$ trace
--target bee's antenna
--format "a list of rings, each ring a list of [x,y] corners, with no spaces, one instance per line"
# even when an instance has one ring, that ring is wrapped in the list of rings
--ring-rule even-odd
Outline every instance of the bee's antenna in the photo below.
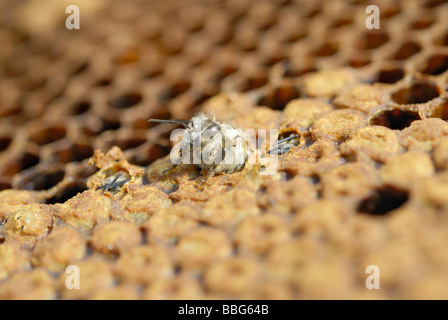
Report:
[[[167,120],[155,119],[151,119],[147,121],[149,122],[160,123],[165,123],[176,124],[184,126],[186,128],[188,128],[188,126],[187,124],[191,121],[187,120]]]
[[[277,140],[274,144],[275,145],[291,140],[295,139],[296,138],[301,137],[298,135],[292,135],[292,136],[285,138],[281,140]]]

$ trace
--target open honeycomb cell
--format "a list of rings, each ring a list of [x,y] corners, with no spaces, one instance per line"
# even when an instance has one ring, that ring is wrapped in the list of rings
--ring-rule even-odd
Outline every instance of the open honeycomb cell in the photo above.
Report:
[[[77,1],[82,18],[79,31],[65,28],[66,8],[71,1],[38,0],[3,0],[0,9],[0,299],[296,299],[323,298],[356,299],[448,298],[448,251],[445,246],[448,239],[448,1],[430,0],[333,1],[329,0],[143,0],[133,1],[117,0]],[[241,172],[204,177],[195,166],[171,164],[169,154],[175,142],[169,139],[174,125],[147,123],[148,119],[189,119],[198,112],[213,113],[218,120],[236,124],[242,129],[279,129],[279,138],[298,136],[278,159],[278,169],[273,175],[262,175],[263,167],[247,164]],[[67,290],[65,283],[67,265],[78,265],[84,274],[80,291]],[[377,265],[381,272],[381,290],[366,290],[366,266]],[[365,24],[369,4],[380,8],[380,30],[368,30]]]

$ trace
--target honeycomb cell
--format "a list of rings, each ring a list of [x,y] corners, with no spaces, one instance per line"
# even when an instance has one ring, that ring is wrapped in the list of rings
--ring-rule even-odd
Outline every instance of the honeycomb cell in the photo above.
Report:
[[[53,229],[49,235],[45,239],[38,241],[33,250],[31,261],[35,267],[43,267],[52,272],[57,273],[65,269],[67,266],[80,260],[85,256],[87,250],[86,249],[85,241],[78,232],[70,228],[62,227],[58,227]]]
[[[379,176],[372,166],[356,163],[347,163],[343,165],[332,169],[321,178],[321,183],[324,197],[335,197],[339,196],[361,198],[369,194],[373,188],[379,183]]]
[[[55,211],[56,209],[56,216],[58,217],[67,224],[81,230],[91,230],[95,225],[109,220],[109,211],[111,206],[109,198],[108,198],[100,193],[92,190],[88,190],[78,194],[74,197],[61,204],[56,204]]]
[[[386,127],[390,129],[398,130],[402,130],[410,126],[412,122],[417,120],[421,120],[420,115],[416,112],[410,111],[406,111],[399,109],[388,110],[382,111],[374,115],[369,121],[371,125],[377,125]]]
[[[232,247],[230,241],[227,236],[223,231],[206,227],[204,227],[192,231],[180,240],[175,249],[174,255],[176,260],[182,268],[189,270],[202,270],[220,260],[229,257],[232,252]]]
[[[170,213],[165,211],[160,211],[151,216],[147,222],[145,222],[144,227],[147,233],[146,237],[150,243],[164,242],[172,242],[176,243],[181,237],[189,232],[198,226],[198,222],[190,217],[185,217],[179,214]],[[172,212],[173,208],[170,208],[171,213]]]
[[[397,60],[405,60],[409,58],[420,51],[421,51],[421,47],[419,44],[409,41],[411,42],[406,42],[402,44],[395,54],[393,58]]]
[[[270,214],[254,217],[247,219],[237,227],[236,232],[234,236],[234,240],[238,249],[242,253],[265,254],[272,248],[287,242],[290,240],[291,236],[288,226],[284,220],[278,216]]]
[[[389,158],[397,154],[401,149],[397,136],[393,130],[379,126],[370,126],[361,128],[360,128],[351,139],[342,144],[340,148],[342,154],[349,158],[354,158],[358,160],[365,160],[368,158],[381,162],[385,161]]]
[[[16,157],[12,160],[7,162],[3,168],[2,173],[7,176],[12,176],[22,171],[30,168],[35,166],[39,164],[39,156],[33,153],[29,152],[25,152],[20,155]]]
[[[314,139],[324,138],[340,142],[344,141],[352,135],[357,129],[366,125],[363,113],[355,112],[351,110],[335,110],[321,117],[314,122],[312,126],[311,133]]]
[[[390,84],[392,84],[400,80],[404,77],[404,71],[401,69],[392,69],[390,70],[381,70],[378,74],[376,78],[375,82]]]
[[[415,151],[408,151],[408,152],[401,154],[389,159],[384,166],[380,168],[381,179],[385,184],[395,186],[398,188],[405,190],[409,188],[412,182],[421,177],[428,177],[434,174],[435,169],[430,156],[424,153]]]
[[[265,75],[259,74],[261,75],[252,76],[248,77],[243,83],[240,89],[241,92],[245,92],[257,89],[262,87],[267,84],[268,80],[268,79]]]
[[[30,140],[38,144],[39,145],[43,145],[51,143],[59,140],[65,137],[67,133],[65,127],[58,127],[54,127],[46,128],[42,130],[35,132],[30,136]]]
[[[257,103],[262,106],[267,106],[275,110],[283,110],[288,103],[289,102],[300,97],[299,89],[292,85],[284,85],[277,88],[270,89],[272,90]]]
[[[159,245],[145,245],[132,248],[123,253],[118,259],[114,266],[114,272],[118,278],[123,282],[138,284],[149,284],[158,279],[166,279],[171,278],[174,274],[174,266],[168,249]]]
[[[334,21],[331,26],[333,28],[340,28],[348,26],[352,24],[353,22],[353,20],[349,18],[341,18]]]
[[[85,143],[76,143],[74,144],[65,144],[65,146],[56,148],[53,153],[52,156],[55,161],[60,163],[64,163],[79,162],[89,158],[93,155],[93,148],[89,144]]]
[[[91,106],[91,103],[87,101],[79,101],[72,106],[71,113],[73,115],[81,115],[86,113],[90,110]]]
[[[419,30],[426,29],[432,26],[435,22],[436,21],[432,18],[428,17],[425,17],[417,19],[414,21],[412,21],[411,26],[411,28],[415,30]]]
[[[40,168],[36,167],[15,176],[13,180],[13,187],[17,189],[32,190],[37,190],[37,191],[50,189],[55,186],[64,179],[65,175],[65,171],[61,168]]]
[[[182,273],[172,278],[158,278],[145,288],[142,295],[143,299],[150,300],[186,300],[184,299],[199,300],[204,299],[204,291],[198,279],[193,275],[186,273]]]
[[[420,71],[423,73],[433,75],[438,75],[444,73],[448,68],[448,56],[446,55],[438,54],[432,56],[427,59],[425,67]]]
[[[439,91],[438,87],[434,84],[429,82],[415,82],[410,86],[399,90],[393,93],[391,97],[392,101],[393,101],[399,104],[419,104],[427,102],[439,96]]]
[[[361,68],[366,66],[370,64],[371,62],[371,60],[367,59],[357,59],[356,58],[349,60],[348,63],[349,66],[355,68]]]
[[[2,152],[6,150],[11,144],[13,139],[10,137],[0,137],[0,152]]]
[[[53,224],[53,218],[51,210],[44,205],[34,204],[29,205],[16,206],[9,216],[7,216],[4,226],[5,242],[14,241],[25,247],[33,247],[37,241],[47,236]]]
[[[205,273],[204,278],[206,286],[211,292],[220,292],[225,294],[234,295],[250,292],[251,288],[253,287],[263,279],[261,266],[255,259],[251,259],[247,257],[237,257],[225,260],[224,260],[211,266]]]
[[[29,271],[15,273],[10,278],[8,282],[4,282],[0,284],[0,299],[5,300],[51,300],[56,298],[56,293],[54,281],[51,275],[45,270],[40,268]]]
[[[141,95],[140,94],[131,92],[132,93],[127,93],[120,96],[109,102],[109,106],[114,109],[125,109],[133,106],[137,104],[143,99]]]
[[[339,49],[338,44],[336,43],[325,43],[320,47],[316,49],[312,52],[312,55],[319,57],[324,57],[331,56],[337,53]]]
[[[18,245],[18,244],[12,242],[10,243],[5,243],[0,245],[0,280],[3,280],[9,277],[11,274],[29,269],[30,269],[31,265],[29,260],[29,252]]]
[[[108,223],[96,226],[93,232],[90,242],[94,250],[104,254],[113,253],[117,254],[127,250],[138,245],[142,242],[142,235],[139,229],[136,225],[122,221],[113,221]]]
[[[409,198],[409,193],[402,190],[389,187],[384,187],[375,190],[373,194],[363,199],[359,204],[357,210],[362,213],[365,213],[373,215],[384,215],[394,210],[399,208],[407,202]]]
[[[365,32],[361,37],[359,42],[357,42],[360,49],[376,49],[380,47],[389,41],[389,36],[387,33],[379,31],[375,32],[371,31],[369,32]]]

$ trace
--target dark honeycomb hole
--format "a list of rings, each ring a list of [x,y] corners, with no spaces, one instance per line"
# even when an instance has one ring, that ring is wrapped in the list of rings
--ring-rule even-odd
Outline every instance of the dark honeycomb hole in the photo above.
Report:
[[[292,100],[300,97],[300,94],[297,88],[291,85],[283,86],[276,88],[258,102],[258,105],[263,106],[267,106],[273,109],[278,110],[283,110],[288,102]]]
[[[65,203],[68,200],[72,198],[78,194],[83,192],[87,190],[88,189],[86,184],[81,182],[77,182],[66,186],[61,190],[53,197],[47,200],[47,204]]]
[[[22,171],[30,168],[38,164],[39,162],[39,156],[36,155],[28,152],[23,153],[21,156],[10,161],[1,168],[2,170],[2,174],[6,176],[12,176]]]
[[[337,43],[326,43],[312,52],[312,55],[319,57],[322,57],[331,56],[338,52],[338,47]]]
[[[39,156],[31,153],[26,152],[22,157],[18,159],[18,162],[23,170],[30,168],[38,164],[39,162]]]
[[[213,78],[214,81],[219,83],[220,82],[225,78],[230,75],[236,72],[237,70],[237,68],[232,66],[224,66],[215,74]]]
[[[12,138],[10,137],[0,137],[0,152],[1,152],[7,149],[10,145],[12,141]]]
[[[281,181],[289,181],[293,179],[294,178],[294,174],[293,173],[289,171],[283,170],[284,171],[280,171],[281,179]]]
[[[418,19],[411,24],[411,28],[415,30],[419,30],[424,29],[431,27],[434,23],[434,20],[426,19]]]
[[[353,59],[348,62],[348,65],[354,68],[361,68],[371,63],[371,61],[367,59]]]
[[[362,200],[359,204],[358,208],[358,212],[365,213],[373,215],[383,215],[388,213],[393,210],[397,209],[407,202],[409,198],[408,192],[389,187],[384,187],[379,189],[375,190],[374,194]]]
[[[394,83],[400,80],[404,77],[404,71],[401,69],[393,69],[391,70],[384,70],[380,71],[377,77],[375,82],[390,84]]]
[[[353,23],[353,20],[348,18],[342,18],[335,21],[334,22],[331,26],[333,28],[340,28],[346,26],[347,26]]]
[[[81,144],[77,143],[67,148],[54,152],[54,157],[55,161],[60,163],[79,162],[91,157],[93,154],[93,148],[90,146],[85,144]]]
[[[284,40],[284,42],[289,43],[294,43],[299,41],[307,37],[307,33],[300,30],[287,30],[290,31],[294,31],[288,35]]]
[[[161,75],[164,71],[164,63],[157,63],[159,64],[154,64],[150,65],[148,70],[143,74],[143,78],[149,79],[157,77]]]
[[[162,91],[159,95],[159,99],[162,101],[172,99],[181,94],[187,91],[191,86],[190,82],[185,81],[181,81],[174,84],[170,87]]]
[[[130,162],[137,165],[142,166],[144,167],[149,165],[155,161],[169,154],[170,152],[170,148],[156,144],[155,144],[150,147],[148,151],[144,153],[137,153],[131,156]]]
[[[63,169],[49,171],[47,170],[42,170],[35,168],[22,172],[20,175],[14,177],[13,184],[14,189],[30,190],[34,190],[38,191],[50,189],[55,186],[64,179],[65,173]]]
[[[10,183],[6,182],[0,182],[0,191],[8,189],[11,189],[12,187]]]
[[[421,71],[426,74],[437,75],[444,73],[448,68],[448,56],[439,54],[431,57],[427,60],[427,62],[426,67]]]
[[[364,33],[363,37],[360,39],[360,43],[359,48],[368,50],[369,49],[374,49],[378,48],[383,45],[387,42],[389,41],[389,37],[387,33],[379,32],[367,32],[369,33]]]
[[[102,119],[103,123],[103,125],[101,131],[102,132],[111,130],[113,131],[118,130],[121,126],[120,122],[119,121],[115,121],[106,119]]]
[[[72,107],[72,115],[80,115],[85,113],[89,111],[91,107],[91,106],[90,102],[86,101],[81,101],[77,103]]]
[[[65,137],[66,135],[66,129],[63,127],[49,127],[51,128],[46,128],[40,131],[35,133],[30,136],[30,140],[34,142],[39,145],[43,145],[51,143],[59,140]]]
[[[127,139],[123,139],[108,141],[106,144],[106,148],[107,150],[113,147],[113,146],[117,146],[121,148],[120,149],[124,150],[133,149],[138,147],[146,142],[146,138],[131,138]]]
[[[441,46],[448,46],[448,32],[446,33],[440,37],[436,38],[434,42],[434,44]]]
[[[421,46],[414,42],[407,42],[401,45],[401,46],[395,54],[394,57],[395,60],[404,60],[421,51]]]
[[[313,8],[309,13],[307,13],[306,17],[308,18],[312,18],[317,16],[321,14],[322,12],[322,8],[318,7],[317,8]]]
[[[98,82],[95,82],[94,86],[99,87],[104,87],[109,86],[112,82],[112,80],[108,78],[101,78],[96,81]]]
[[[424,7],[429,8],[433,8],[441,5],[447,3],[447,0],[429,0],[424,3]]]
[[[394,93],[391,97],[393,101],[399,104],[417,104],[424,103],[433,99],[439,96],[438,88],[435,85],[428,82],[419,82],[414,84],[409,88],[404,88]]]
[[[380,19],[387,19],[395,16],[400,13],[400,8],[396,7],[392,7],[394,8],[383,9],[381,10],[380,15]]]
[[[306,74],[317,71],[317,68],[312,67],[310,68],[299,69],[295,69],[291,67],[288,65],[286,65],[286,67],[284,75],[286,77],[290,77],[292,78],[299,77]]]
[[[68,72],[68,76],[74,76],[82,73],[88,69],[89,65],[87,62],[84,62],[82,63],[75,64],[73,68]]]
[[[384,126],[391,129],[397,130],[401,130],[409,126],[412,122],[417,120],[421,120],[421,119],[417,112],[405,111],[398,109],[392,109],[394,110],[385,111],[371,120],[370,123],[372,125],[379,125]]]
[[[264,59],[263,65],[267,67],[270,67],[282,61],[286,61],[284,60],[288,57],[287,56],[281,53],[277,53],[273,55]]]
[[[109,105],[111,108],[118,109],[124,109],[128,108],[137,104],[142,100],[142,96],[140,94],[134,93],[128,93],[123,95],[122,95],[115,99],[111,101],[110,101]]]
[[[268,77],[259,75],[261,76],[253,77],[249,77],[243,84],[241,90],[243,92],[245,92],[260,88],[267,84],[268,80]]]

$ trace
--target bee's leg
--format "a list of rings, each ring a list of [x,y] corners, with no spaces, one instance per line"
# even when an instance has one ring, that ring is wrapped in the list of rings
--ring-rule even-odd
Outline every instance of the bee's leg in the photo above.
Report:
[[[208,170],[206,169],[201,169],[201,174],[202,176],[197,180],[201,183],[204,183],[207,179],[215,176],[216,174],[216,173],[213,168]]]

